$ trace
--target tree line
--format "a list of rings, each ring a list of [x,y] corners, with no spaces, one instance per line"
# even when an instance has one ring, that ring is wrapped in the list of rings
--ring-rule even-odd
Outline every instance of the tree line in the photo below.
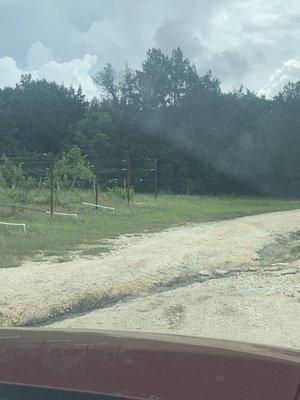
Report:
[[[82,154],[96,154],[100,162],[95,166],[101,183],[106,185],[114,179],[113,165],[125,159],[132,159],[132,171],[138,171],[140,178],[149,175],[149,165],[139,164],[139,160],[158,160],[159,189],[178,193],[197,194],[230,194],[292,196],[300,196],[300,82],[291,82],[272,99],[268,99],[242,87],[225,93],[221,90],[220,82],[209,72],[201,76],[195,67],[183,54],[179,47],[167,55],[158,48],[149,49],[140,69],[131,69],[127,63],[123,71],[118,72],[109,64],[94,77],[94,82],[101,88],[102,96],[89,102],[80,89],[69,88],[44,80],[33,80],[30,75],[23,75],[16,87],[0,89],[0,155],[18,154],[25,155],[51,152],[58,157],[61,153],[65,154],[75,148],[80,148]],[[150,190],[150,179],[146,180],[140,190]],[[111,166],[110,170],[104,175],[104,166]]]

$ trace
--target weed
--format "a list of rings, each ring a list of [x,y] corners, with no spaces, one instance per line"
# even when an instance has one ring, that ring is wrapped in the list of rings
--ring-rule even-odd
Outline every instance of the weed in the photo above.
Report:
[[[94,202],[94,193],[90,191],[77,191],[69,194],[65,191],[59,201],[55,203],[55,211],[69,213],[77,213],[79,217],[78,224],[68,217],[52,218],[44,212],[49,209],[49,204],[45,204],[40,200],[45,198],[45,191],[32,191],[29,195],[30,203],[15,204],[13,210],[9,205],[8,200],[0,194],[0,221],[26,223],[29,233],[24,235],[20,230],[1,227],[0,234],[0,268],[18,266],[21,261],[28,259],[38,259],[42,253],[43,258],[53,257],[62,262],[74,251],[78,253],[78,249],[86,247],[81,251],[81,255],[97,256],[110,249],[98,242],[124,234],[130,234],[148,232],[190,222],[194,223],[268,212],[300,208],[300,200],[286,200],[238,197],[206,197],[166,195],[159,196],[155,201],[153,195],[145,195],[135,194],[135,200],[128,206],[125,201],[121,201],[112,197],[108,194],[102,193],[99,199],[99,204],[115,207],[116,211],[114,213],[90,207],[85,207],[78,201]],[[141,203],[148,206],[140,206]]]

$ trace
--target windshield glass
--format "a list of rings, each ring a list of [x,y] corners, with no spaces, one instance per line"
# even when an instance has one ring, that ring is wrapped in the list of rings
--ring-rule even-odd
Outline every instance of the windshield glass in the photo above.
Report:
[[[299,310],[300,200],[300,72],[299,44],[300,3],[296,1],[178,0],[0,0],[0,327],[70,328],[162,333],[201,337],[300,349]]]

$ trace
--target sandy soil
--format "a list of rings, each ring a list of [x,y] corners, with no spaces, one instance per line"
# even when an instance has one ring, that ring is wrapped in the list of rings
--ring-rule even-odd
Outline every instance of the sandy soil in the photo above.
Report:
[[[115,242],[115,250],[95,259],[79,259],[65,263],[27,263],[22,268],[0,269],[0,320],[4,326],[31,324],[42,322],[66,313],[105,307],[117,300],[123,303],[71,320],[67,318],[51,326],[99,327],[104,328],[143,330],[221,337],[238,340],[266,342],[270,344],[280,344],[295,347],[300,346],[299,336],[296,329],[299,323],[297,311],[297,275],[299,265],[280,264],[273,266],[264,262],[261,250],[277,243],[278,239],[300,229],[300,211],[288,211],[174,228],[160,232],[138,236],[124,236]]]

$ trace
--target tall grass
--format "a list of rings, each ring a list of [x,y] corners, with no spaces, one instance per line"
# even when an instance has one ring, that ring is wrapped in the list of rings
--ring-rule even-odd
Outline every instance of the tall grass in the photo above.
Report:
[[[146,231],[152,231],[190,222],[199,222],[267,212],[300,208],[300,201],[254,198],[191,196],[161,195],[155,201],[152,195],[135,195],[129,207],[124,200],[103,193],[100,198],[100,204],[115,207],[115,212],[96,210],[91,207],[83,207],[81,201],[94,202],[94,194],[89,191],[75,191],[71,193],[61,193],[55,204],[55,211],[78,213],[78,224],[73,218],[56,216],[52,219],[48,214],[41,212],[49,209],[49,201],[47,192],[31,192],[27,202],[22,203],[23,209],[15,202],[13,207],[8,198],[0,197],[0,221],[27,223],[28,231],[27,235],[23,233],[16,227],[8,227],[0,226],[0,267],[13,267],[21,265],[23,260],[56,257],[56,261],[66,261],[72,256],[72,252],[82,253],[83,256],[95,255],[107,250],[107,246],[102,244],[101,240],[124,234],[140,233]]]

